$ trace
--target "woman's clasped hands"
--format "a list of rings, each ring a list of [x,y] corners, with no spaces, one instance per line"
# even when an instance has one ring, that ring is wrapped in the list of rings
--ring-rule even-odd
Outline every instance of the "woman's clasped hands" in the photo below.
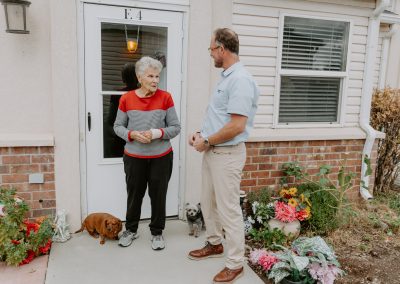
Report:
[[[151,130],[146,130],[148,131],[132,131],[130,134],[130,138],[133,140],[137,141],[141,143],[146,144],[150,143],[152,139],[152,134]]]

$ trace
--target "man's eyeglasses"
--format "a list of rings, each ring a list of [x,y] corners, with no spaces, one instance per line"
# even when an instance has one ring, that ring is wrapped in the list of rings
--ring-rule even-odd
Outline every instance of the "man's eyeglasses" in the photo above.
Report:
[[[210,47],[209,46],[208,51],[211,52],[221,47],[222,46],[217,46],[215,47]]]

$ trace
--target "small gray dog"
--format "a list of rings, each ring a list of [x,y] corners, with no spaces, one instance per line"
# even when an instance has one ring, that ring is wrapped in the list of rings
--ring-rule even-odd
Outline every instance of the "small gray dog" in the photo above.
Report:
[[[196,238],[198,237],[200,232],[204,226],[204,222],[203,215],[202,215],[200,203],[196,205],[188,203],[186,203],[185,210],[188,223],[190,231],[189,230],[189,234],[190,236],[194,235]]]

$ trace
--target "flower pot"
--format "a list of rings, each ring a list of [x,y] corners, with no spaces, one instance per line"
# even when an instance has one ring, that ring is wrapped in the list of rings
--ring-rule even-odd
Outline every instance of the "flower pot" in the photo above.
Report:
[[[289,280],[286,278],[285,278],[279,283],[282,284],[302,284],[302,281],[293,281]]]
[[[300,231],[300,222],[297,220],[290,222],[286,223],[278,220],[274,218],[268,221],[269,228],[272,230],[275,228],[276,228],[280,230],[287,236],[292,238],[296,238],[299,235]]]

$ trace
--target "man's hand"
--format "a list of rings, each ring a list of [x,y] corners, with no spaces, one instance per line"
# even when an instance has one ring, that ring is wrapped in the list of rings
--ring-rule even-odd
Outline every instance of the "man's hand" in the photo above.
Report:
[[[151,139],[150,139],[142,134],[141,132],[137,131],[132,131],[130,134],[130,138],[141,143],[147,144],[151,142]]]
[[[195,133],[190,134],[188,138],[188,142],[190,146],[194,146],[194,142],[199,138],[201,137],[199,132],[195,132]]]
[[[205,139],[201,136],[196,139],[195,140],[193,144],[194,148],[199,152],[201,152],[205,151],[209,149],[209,145],[206,145],[205,143]]]

